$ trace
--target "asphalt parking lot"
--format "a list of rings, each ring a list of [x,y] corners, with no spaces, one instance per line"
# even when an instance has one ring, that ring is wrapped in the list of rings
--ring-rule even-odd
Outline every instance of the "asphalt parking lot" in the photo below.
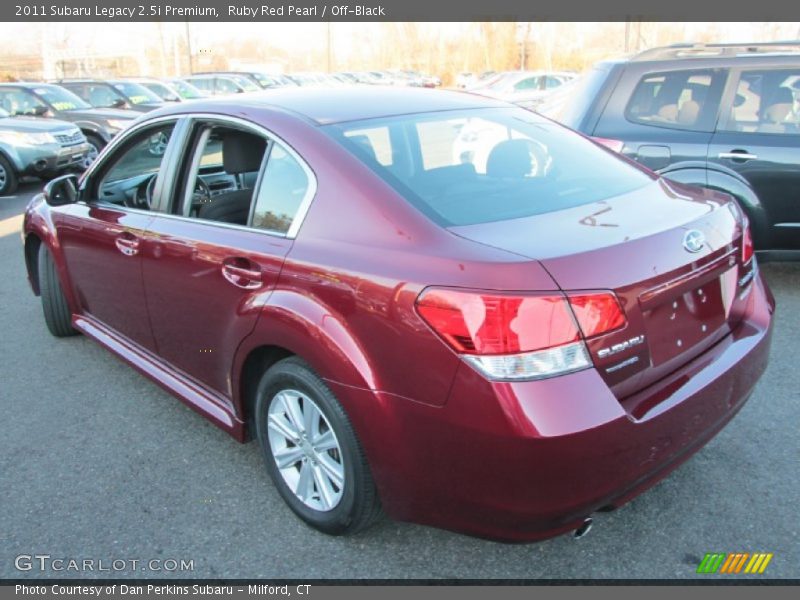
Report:
[[[270,482],[256,444],[240,445],[87,338],[54,339],[46,331],[38,298],[32,296],[25,277],[18,216],[39,185],[29,184],[14,197],[0,199],[0,402],[2,406],[0,445],[0,549],[0,577],[77,577],[80,573],[15,569],[15,556],[46,553],[54,558],[194,561],[191,572],[141,571],[104,572],[97,576],[257,578],[694,578],[697,564],[706,552],[774,552],[766,575],[776,578],[800,578],[799,460],[800,382],[797,354],[800,344],[800,264],[772,264],[762,267],[779,303],[770,367],[748,404],[727,428],[669,478],[618,511],[596,516],[594,530],[580,541],[567,536],[535,544],[507,545],[386,519],[368,531],[351,538],[331,538],[305,527],[285,506]]]

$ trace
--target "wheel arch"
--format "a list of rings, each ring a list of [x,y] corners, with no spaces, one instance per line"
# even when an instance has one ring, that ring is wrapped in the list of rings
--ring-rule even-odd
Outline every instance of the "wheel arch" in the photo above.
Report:
[[[255,328],[240,345],[235,356],[232,370],[231,387],[234,409],[248,431],[255,401],[255,389],[264,371],[281,359],[291,356],[296,356],[305,361],[322,379],[362,389],[378,389],[375,373],[365,352],[347,327],[346,321],[329,308],[309,297],[294,291],[280,290],[273,293],[267,305],[263,307]],[[346,399],[340,398],[344,408],[349,412]]]
[[[24,245],[24,256],[29,282],[34,294],[40,297],[40,290],[38,272],[38,255],[42,242],[41,238],[35,233],[30,233],[26,235]]]

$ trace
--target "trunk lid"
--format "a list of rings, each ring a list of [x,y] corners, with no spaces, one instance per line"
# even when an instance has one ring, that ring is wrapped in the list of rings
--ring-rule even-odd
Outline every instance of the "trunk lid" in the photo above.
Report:
[[[563,291],[615,291],[628,321],[622,328],[586,341],[596,368],[620,400],[674,371],[725,337],[744,315],[754,261],[742,266],[742,231],[738,208],[727,195],[659,180],[633,192],[607,200],[516,220],[450,228],[451,232],[474,241],[499,248],[539,261]]]

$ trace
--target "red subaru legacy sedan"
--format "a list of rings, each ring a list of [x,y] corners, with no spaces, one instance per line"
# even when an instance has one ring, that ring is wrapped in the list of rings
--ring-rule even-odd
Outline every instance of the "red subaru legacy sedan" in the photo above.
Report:
[[[299,518],[328,534],[350,533],[368,526],[382,511],[395,518],[506,540],[532,540],[586,527],[593,512],[617,507],[652,485],[703,445],[740,410],[767,365],[774,301],[757,268],[746,217],[728,195],[669,182],[575,133],[518,107],[453,91],[359,89],[273,91],[251,97],[184,103],[147,114],[113,140],[79,181],[68,176],[50,183],[27,209],[23,231],[28,276],[54,336],[88,335],[240,441],[257,438],[276,489]]]

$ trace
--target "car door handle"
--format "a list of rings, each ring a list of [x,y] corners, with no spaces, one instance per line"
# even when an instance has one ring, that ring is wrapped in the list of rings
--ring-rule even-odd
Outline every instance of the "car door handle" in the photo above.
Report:
[[[758,156],[754,154],[749,153],[744,150],[733,150],[729,152],[721,152],[717,155],[719,159],[728,159],[742,161],[750,160],[754,160],[758,158]]]
[[[123,234],[123,235],[115,239],[115,244],[118,250],[123,254],[127,256],[134,256],[138,254],[140,242],[138,238],[134,237],[129,234]]]
[[[224,262],[221,269],[223,277],[232,284],[243,289],[251,290],[260,288],[263,284],[261,271],[256,267],[245,267],[235,263],[240,261],[233,260]]]

